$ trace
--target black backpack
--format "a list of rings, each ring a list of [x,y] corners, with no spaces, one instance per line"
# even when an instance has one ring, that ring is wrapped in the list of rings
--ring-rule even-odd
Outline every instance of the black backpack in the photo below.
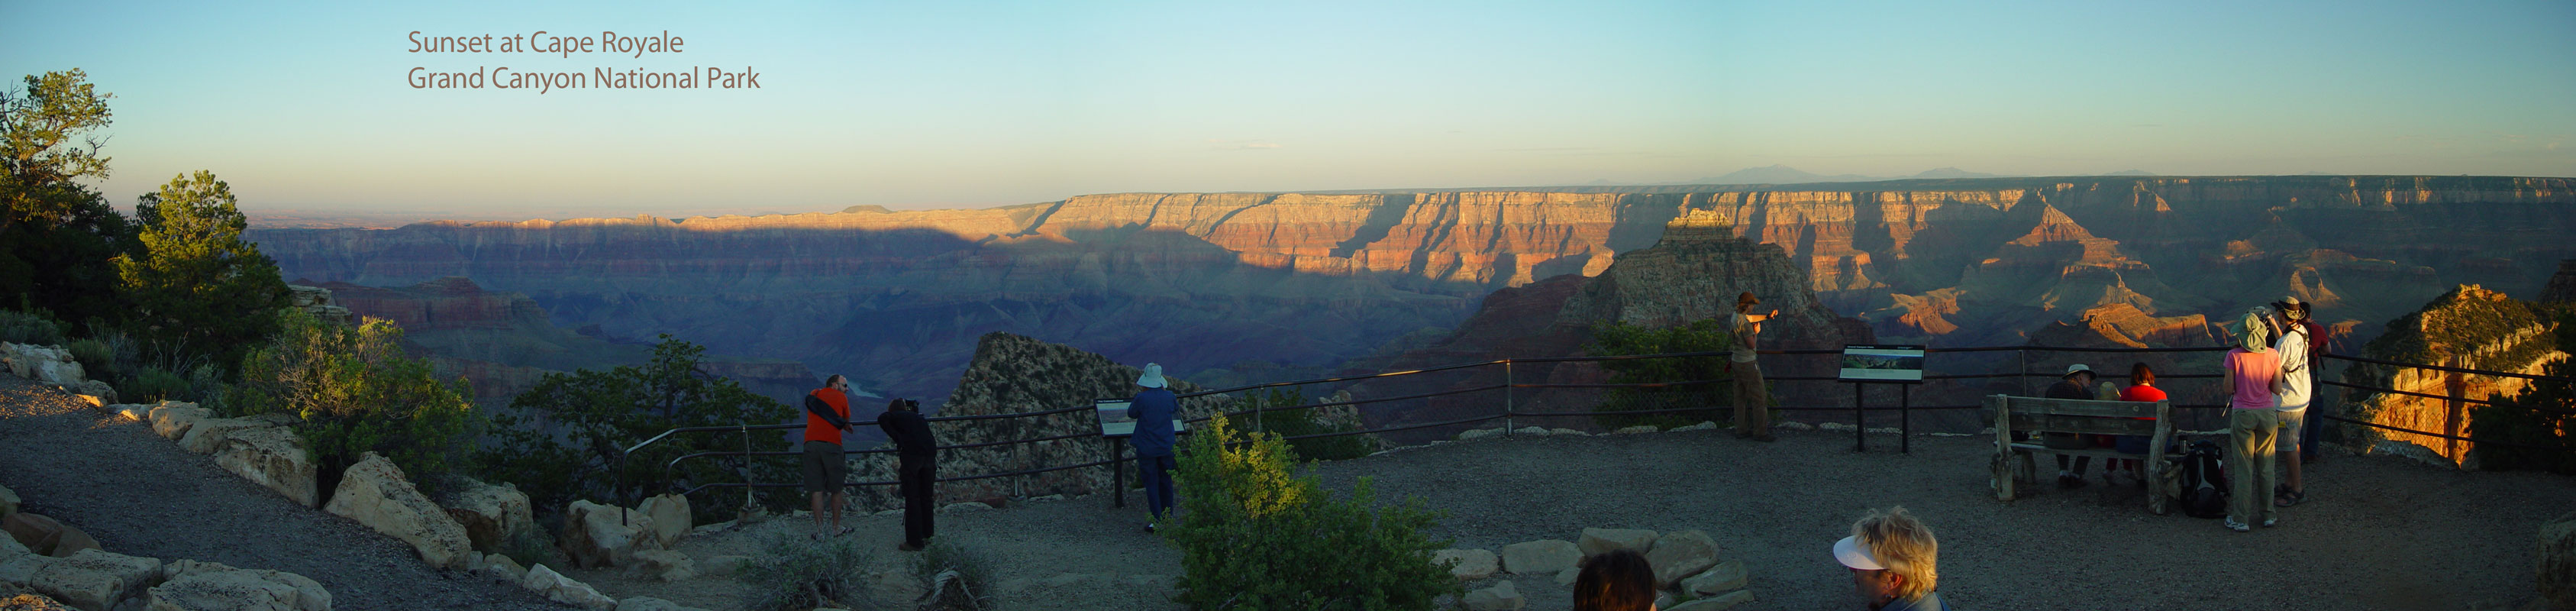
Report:
[[[2180,459],[2181,484],[2179,500],[2186,515],[2197,518],[2221,518],[2227,515],[2228,486],[2217,444],[2204,440],[2192,442],[2188,450]]]

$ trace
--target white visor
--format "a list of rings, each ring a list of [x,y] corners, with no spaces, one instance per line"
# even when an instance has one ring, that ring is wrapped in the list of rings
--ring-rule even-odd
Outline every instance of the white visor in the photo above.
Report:
[[[1846,566],[1854,569],[1869,570],[1884,570],[1884,567],[1875,562],[1864,545],[1852,537],[1848,536],[1834,543],[1833,552],[1836,559]]]

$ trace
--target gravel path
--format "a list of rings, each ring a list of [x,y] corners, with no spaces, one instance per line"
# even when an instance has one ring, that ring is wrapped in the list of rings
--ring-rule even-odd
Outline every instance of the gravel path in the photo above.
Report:
[[[1988,439],[1919,436],[1911,454],[1898,454],[1891,436],[1874,436],[1870,453],[1854,453],[1849,433],[1783,432],[1773,445],[1734,440],[1721,430],[1640,435],[1488,439],[1411,449],[1317,466],[1329,487],[1345,489],[1359,476],[1374,476],[1383,500],[1419,493],[1448,514],[1435,534],[1486,549],[1537,539],[1576,539],[1585,526],[1708,531],[1722,546],[1721,556],[1748,564],[1757,609],[1857,608],[1848,575],[1826,551],[1867,508],[1904,505],[1933,526],[1943,542],[1940,589],[1951,604],[1980,609],[2147,608],[2228,609],[2458,609],[2490,599],[2518,605],[2535,597],[2534,548],[2538,525],[2576,509],[2576,479],[2548,474],[2457,472],[2395,459],[2334,455],[2310,468],[2311,502],[2285,510],[2282,526],[2243,534],[2227,532],[2214,520],[2147,514],[2142,491],[2100,483],[2067,492],[2049,486],[2012,504],[1994,501],[1986,486]],[[1008,609],[1170,609],[1156,589],[1179,573],[1178,553],[1139,531],[1143,515],[1131,494],[1129,509],[1111,510],[1106,497],[1023,503],[996,511],[942,515],[939,538],[995,556]],[[739,590],[719,577],[662,585],[602,571],[577,575],[615,596],[650,595],[714,609],[736,608]],[[773,532],[805,533],[802,520],[775,520],[724,535],[693,537],[681,547],[689,555],[752,554],[754,539]],[[895,515],[855,518],[859,538],[888,567],[907,555],[893,551],[901,526]],[[1529,609],[1568,609],[1569,591],[1548,576],[1507,577],[1530,599]]]
[[[317,580],[333,594],[334,610],[410,609],[564,609],[521,588],[485,578],[427,568],[408,545],[337,516],[301,506],[215,466],[207,456],[189,453],[151,432],[148,425],[112,418],[51,387],[0,373],[0,477],[0,482],[22,496],[24,510],[59,519],[96,537],[107,551],[130,555],[212,561],[243,568],[283,570]]]

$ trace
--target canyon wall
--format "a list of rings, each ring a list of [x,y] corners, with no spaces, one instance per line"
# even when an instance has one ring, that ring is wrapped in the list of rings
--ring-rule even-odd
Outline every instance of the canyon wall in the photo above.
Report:
[[[1431,338],[1462,323],[1488,294],[1566,274],[1599,275],[1619,254],[1656,243],[1667,221],[1691,210],[1720,216],[1742,235],[1780,248],[1826,309],[1864,319],[1881,341],[1955,345],[2021,344],[2057,323],[2083,324],[2095,308],[2122,303],[2137,311],[2096,313],[2103,320],[2209,315],[2294,294],[2317,304],[2321,320],[2351,324],[2362,337],[2460,282],[2536,293],[2561,259],[2576,258],[2576,178],[2302,176],[2296,177],[2113,177],[1920,180],[1777,187],[1658,187],[1332,193],[1109,194],[994,209],[711,217],[418,224],[390,230],[254,229],[250,234],[290,277],[396,287],[455,275],[534,298],[561,327],[596,325],[606,335],[644,338],[667,332],[726,354],[799,361],[822,373],[847,372],[868,389],[937,401],[953,389],[982,334],[1003,331],[1092,350],[1120,363],[1161,362],[1181,375],[1212,370],[1318,374],[1400,338]]]
[[[2544,365],[2570,356],[2558,348],[2555,322],[2528,304],[2476,285],[2462,285],[2391,323],[2388,332],[2365,345],[2360,356],[2384,360],[2539,375]],[[2530,382],[2524,379],[2357,363],[2343,373],[2345,383],[2437,396],[2458,396],[2471,401],[2497,399],[2520,393]],[[2391,427],[2467,437],[2471,404],[2418,396],[2354,391],[2357,400],[2345,406],[2345,417]],[[2345,425],[2344,438],[2366,452],[2395,454],[2446,465],[2470,465],[2472,443],[2384,429]]]

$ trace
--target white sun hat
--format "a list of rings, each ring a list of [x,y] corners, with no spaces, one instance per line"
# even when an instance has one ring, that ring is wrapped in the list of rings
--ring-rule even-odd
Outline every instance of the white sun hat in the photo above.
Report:
[[[1167,386],[1167,381],[1162,372],[1160,364],[1149,363],[1143,370],[1142,374],[1135,382],[1140,386],[1148,388],[1163,388]]]
[[[1848,536],[1834,543],[1833,552],[1838,561],[1850,568],[1864,570],[1885,570],[1883,566],[1877,563],[1868,551],[1867,547],[1854,537]]]

